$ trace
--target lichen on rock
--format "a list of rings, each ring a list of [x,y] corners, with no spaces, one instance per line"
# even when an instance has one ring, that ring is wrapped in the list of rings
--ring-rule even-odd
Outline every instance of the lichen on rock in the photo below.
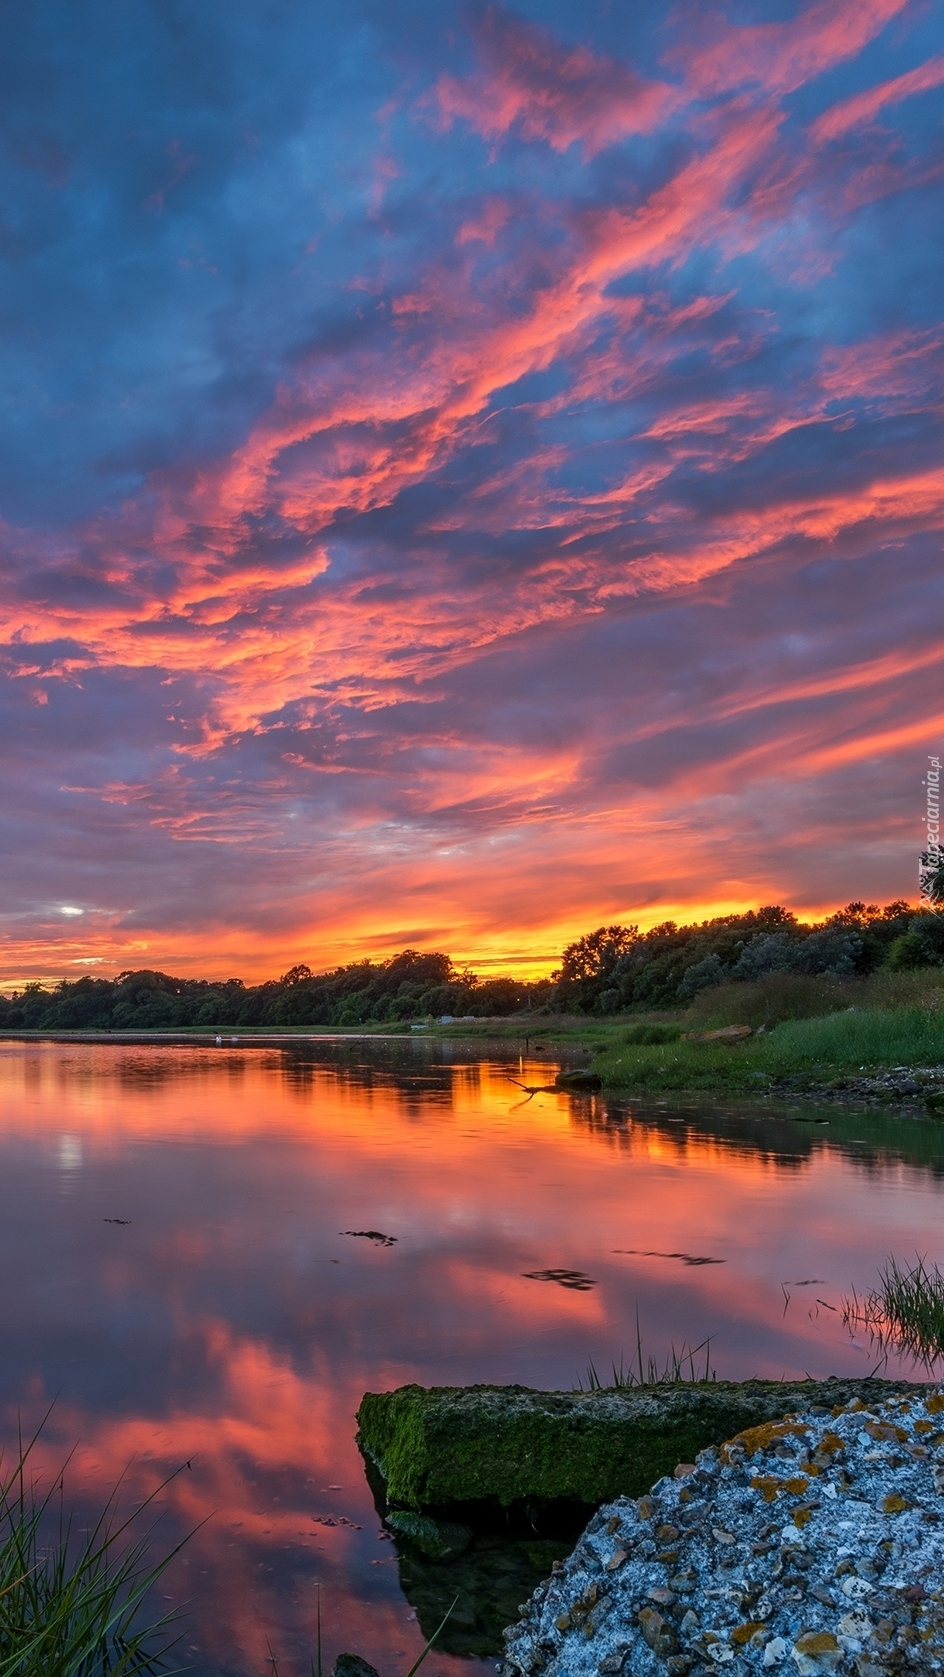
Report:
[[[720,1447],[705,1449],[684,1478],[663,1478],[645,1498],[620,1498],[596,1512],[565,1565],[538,1587],[519,1622],[508,1630],[501,1677],[702,1677],[723,1669],[727,1677],[769,1672],[776,1676],[925,1677],[944,1671],[944,1501],[937,1486],[944,1460],[944,1393],[916,1387],[909,1392],[804,1408],[776,1425],[755,1424]],[[581,1605],[593,1597],[593,1621]]]

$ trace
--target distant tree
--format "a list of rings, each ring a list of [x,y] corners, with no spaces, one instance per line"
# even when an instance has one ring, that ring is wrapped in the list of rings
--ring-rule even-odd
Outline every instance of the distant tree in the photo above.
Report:
[[[622,957],[628,953],[639,938],[638,926],[625,927],[617,924],[600,927],[564,948],[560,970],[553,975],[556,980],[565,984],[603,977],[610,973]]]
[[[395,987],[388,981],[418,983],[425,989],[442,986],[455,980],[457,976],[450,956],[440,952],[424,952],[408,949],[392,957],[384,965],[384,974],[389,988]]]
[[[482,1016],[496,1016],[509,1015],[527,1007],[531,991],[528,985],[511,977],[495,977],[481,982],[475,987],[473,1003],[476,1013]]]
[[[282,986],[291,987],[305,980],[313,979],[314,975],[311,968],[305,963],[295,965],[280,977],[279,982]]]
[[[685,970],[677,992],[679,1000],[691,1000],[699,991],[720,983],[731,976],[730,971],[725,968],[718,954],[713,952]]]

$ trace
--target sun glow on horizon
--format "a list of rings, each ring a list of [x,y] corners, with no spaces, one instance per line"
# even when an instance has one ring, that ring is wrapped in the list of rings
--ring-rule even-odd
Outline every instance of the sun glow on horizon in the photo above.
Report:
[[[37,982],[50,989],[65,978],[74,983],[83,968],[90,976],[110,978],[125,970],[158,970],[175,977],[208,979],[219,982],[236,976],[251,985],[271,980],[300,962],[320,973],[365,961],[379,965],[408,949],[449,954],[458,971],[470,970],[483,979],[506,976],[528,981],[549,978],[559,965],[565,947],[601,925],[637,926],[643,933],[668,922],[683,926],[749,912],[777,902],[773,894],[760,900],[733,899],[687,903],[669,902],[640,909],[606,908],[579,921],[552,923],[549,927],[517,929],[481,938],[469,946],[458,939],[451,947],[445,939],[414,926],[409,937],[365,931],[360,935],[287,936],[283,943],[252,946],[235,934],[221,939],[217,949],[194,951],[190,939],[162,940],[153,946],[136,941],[126,946],[102,933],[90,946],[101,952],[92,955],[73,952],[87,944],[62,944],[59,958],[51,963],[49,945],[39,941],[24,962],[22,949],[17,966],[0,967],[0,987],[6,993]],[[781,903],[802,923],[820,922],[847,905],[843,902],[793,906]]]

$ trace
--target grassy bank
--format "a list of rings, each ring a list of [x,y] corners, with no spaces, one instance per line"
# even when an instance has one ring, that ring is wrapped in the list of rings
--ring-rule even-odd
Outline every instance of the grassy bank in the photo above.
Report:
[[[593,1063],[608,1088],[665,1089],[719,1089],[751,1093],[792,1078],[827,1085],[843,1078],[899,1066],[922,1067],[944,1064],[944,1013],[920,1005],[894,1009],[868,1009],[779,1022],[773,1029],[737,1042],[675,1040],[661,1043],[640,1043],[640,1025],[625,1025],[597,1043]]]

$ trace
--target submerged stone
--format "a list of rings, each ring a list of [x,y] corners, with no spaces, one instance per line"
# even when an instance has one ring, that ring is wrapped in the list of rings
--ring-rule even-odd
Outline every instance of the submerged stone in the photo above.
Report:
[[[343,1652],[338,1655],[332,1669],[331,1677],[380,1677],[376,1669],[359,1655]]]
[[[461,1556],[447,1562],[427,1560],[414,1544],[395,1535],[400,1585],[417,1618],[418,1627],[425,1640],[439,1631],[435,1646],[437,1654],[496,1657],[502,1650],[504,1628],[514,1620],[539,1583],[567,1556],[573,1542],[509,1537],[498,1532],[478,1535]]]
[[[473,1532],[468,1526],[454,1522],[435,1520],[426,1515],[409,1510],[393,1509],[386,1515],[386,1523],[394,1531],[414,1544],[428,1560],[444,1562],[457,1558],[467,1549],[473,1538]]]

